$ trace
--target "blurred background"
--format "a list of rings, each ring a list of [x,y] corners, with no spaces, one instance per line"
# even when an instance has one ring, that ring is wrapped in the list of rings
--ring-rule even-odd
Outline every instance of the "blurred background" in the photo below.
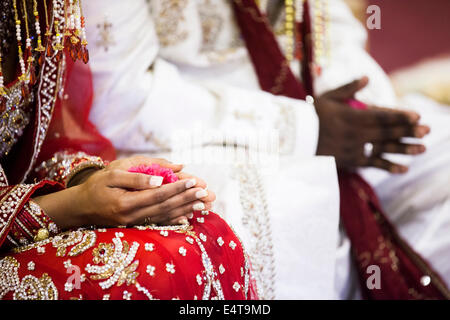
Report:
[[[390,76],[399,96],[412,92],[419,92],[427,95],[443,103],[450,105],[450,0],[345,0],[352,9],[356,17],[366,25],[367,15],[366,10],[369,5],[378,5],[381,10],[381,30],[369,30],[369,40],[367,46],[369,52]]]

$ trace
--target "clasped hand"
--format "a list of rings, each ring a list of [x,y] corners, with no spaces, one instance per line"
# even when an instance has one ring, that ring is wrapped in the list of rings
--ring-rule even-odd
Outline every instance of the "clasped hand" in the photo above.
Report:
[[[186,217],[191,217],[193,211],[200,210],[210,210],[216,195],[211,191],[206,189],[207,185],[203,180],[181,171],[183,165],[176,165],[162,159],[155,159],[139,156],[113,161],[104,169],[95,171],[79,184],[62,191],[34,199],[53,220],[59,226],[63,229],[92,225],[105,227],[132,226],[146,223],[159,224],[177,224],[185,222]],[[129,168],[143,164],[148,166],[154,163],[172,169],[180,180],[176,182],[159,186],[154,184],[154,179],[147,174],[127,172]]]

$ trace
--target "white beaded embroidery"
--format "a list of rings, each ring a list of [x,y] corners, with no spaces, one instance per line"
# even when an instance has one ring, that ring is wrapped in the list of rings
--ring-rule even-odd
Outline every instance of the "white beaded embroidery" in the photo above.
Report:
[[[187,251],[183,246],[179,248],[179,252],[181,254],[179,255],[186,256],[186,253]]]
[[[175,265],[170,263],[167,263],[166,266],[166,271],[172,274],[176,273],[175,272]]]
[[[156,269],[155,267],[151,265],[147,265],[146,270],[146,271],[149,275],[153,277],[155,274],[155,269]]]

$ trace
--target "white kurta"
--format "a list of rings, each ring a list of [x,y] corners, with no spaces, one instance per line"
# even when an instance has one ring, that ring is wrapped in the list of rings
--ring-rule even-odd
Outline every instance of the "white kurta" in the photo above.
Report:
[[[260,90],[250,60],[237,32],[229,0],[135,0],[126,2],[115,0],[91,0],[85,4],[85,10],[95,90],[95,98],[91,118],[103,134],[107,136],[124,155],[135,152],[167,157],[187,164],[186,170],[204,178],[219,197],[215,209],[233,225],[250,254],[262,297],[284,299],[346,298],[355,294],[355,274],[351,270],[348,239],[338,231],[338,189],[334,159],[327,157],[315,157],[318,132],[318,120],[314,108],[304,101],[273,96]],[[369,86],[358,95],[361,100],[385,106],[396,106],[396,99],[387,77],[364,49],[367,34],[340,0],[329,1],[330,23],[330,55],[322,75],[314,83],[319,94],[366,74],[371,78]],[[247,136],[262,131],[267,134],[267,145],[273,145],[273,132],[278,135],[275,157],[271,152],[272,170],[263,170],[258,165],[242,163],[224,155],[218,159],[223,141],[252,148]],[[400,188],[409,178],[418,184],[408,184],[417,194],[421,192],[420,176],[412,171],[403,177],[381,178],[370,172],[365,174],[376,186],[386,207],[394,214],[401,211],[411,193],[403,195],[402,200],[392,198],[389,188]],[[382,185],[387,178],[399,182]]]

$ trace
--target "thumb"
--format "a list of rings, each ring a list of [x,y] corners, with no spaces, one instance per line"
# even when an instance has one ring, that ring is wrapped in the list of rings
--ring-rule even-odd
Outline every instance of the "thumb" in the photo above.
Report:
[[[328,91],[326,95],[331,98],[341,100],[346,100],[354,98],[354,95],[359,91],[365,87],[366,87],[369,81],[368,77],[366,76],[365,76],[361,78],[353,81],[336,89]]]

